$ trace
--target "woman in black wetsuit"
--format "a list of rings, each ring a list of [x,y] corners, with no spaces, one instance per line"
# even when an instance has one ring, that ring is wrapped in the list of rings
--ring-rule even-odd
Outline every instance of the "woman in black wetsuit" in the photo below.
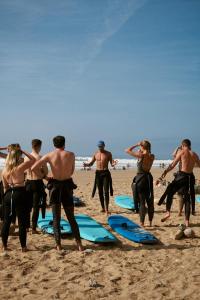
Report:
[[[9,149],[8,147],[8,152],[6,160],[5,167],[2,173],[3,184],[5,193],[4,196],[4,215],[3,224],[1,232],[1,235],[3,247],[3,251],[7,251],[7,242],[9,234],[9,229],[13,218],[18,217],[19,235],[20,242],[21,246],[23,252],[27,250],[26,245],[26,229],[29,215],[28,210],[26,192],[24,182],[24,172],[34,164],[35,158],[30,154],[26,152],[21,150],[19,145],[17,144],[15,148]],[[22,156],[23,154],[28,157],[28,161],[24,162]]]
[[[137,166],[137,175],[134,177],[132,187],[133,191],[133,195],[135,206],[136,212],[140,211],[139,212],[140,216],[140,223],[143,227],[146,213],[146,205],[147,203],[147,208],[150,226],[151,227],[154,214],[154,203],[153,182],[153,178],[150,172],[155,156],[151,152],[151,145],[149,141],[143,140],[137,144],[125,150],[126,153],[138,159]],[[139,146],[141,148],[137,151],[132,151]]]

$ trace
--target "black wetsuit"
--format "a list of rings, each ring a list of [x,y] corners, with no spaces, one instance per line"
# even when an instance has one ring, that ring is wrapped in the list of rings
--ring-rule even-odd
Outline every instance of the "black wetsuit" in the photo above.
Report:
[[[140,223],[144,223],[146,212],[146,208],[145,204],[147,204],[149,220],[150,222],[153,220],[154,212],[154,203],[153,182],[153,178],[150,172],[147,172],[143,170],[142,166],[143,162],[143,157],[142,159],[138,161],[137,167],[138,167],[137,175],[134,177],[132,185],[134,204],[135,202],[135,210],[140,212]]]
[[[30,210],[31,211],[33,207],[32,218],[32,229],[36,230],[40,207],[42,211],[42,217],[45,218],[46,202],[46,196],[45,187],[42,179],[37,179],[39,180],[27,180],[26,183],[26,189],[27,191],[29,196]]]
[[[50,205],[52,206],[53,220],[54,235],[56,242],[57,245],[60,245],[61,237],[60,223],[61,215],[61,204],[62,204],[66,215],[71,227],[72,231],[72,233],[77,241],[80,241],[80,234],[78,226],[74,216],[73,190],[74,189],[76,188],[76,185],[74,184],[72,179],[62,180],[62,181],[54,179],[51,179],[48,184],[48,188],[50,189]]]
[[[160,206],[164,200],[167,196],[166,206],[166,210],[169,211],[171,210],[172,200],[173,202],[173,197],[176,192],[178,192],[182,194],[185,206],[185,214],[186,220],[189,220],[190,214],[190,206],[191,190],[192,187],[193,198],[195,194],[193,190],[194,182],[195,181],[193,173],[187,173],[180,171],[178,173],[177,171],[175,178],[168,186],[165,192],[159,201]]]
[[[195,177],[193,173],[191,173],[190,182],[190,192],[191,204],[192,212],[194,215],[195,211]],[[182,172],[180,171],[174,174],[175,178],[172,182],[168,185],[165,191],[161,197],[158,203],[158,205],[162,205],[168,195],[168,193],[170,193],[174,186],[174,180],[176,181],[176,178],[180,176],[179,172]],[[181,189],[176,192],[182,196],[184,196],[183,188],[181,186]],[[183,204],[184,206],[184,203]]]
[[[108,169],[106,170],[96,170],[94,186],[92,194],[92,197],[94,197],[96,191],[96,187],[98,187],[99,197],[102,209],[105,210],[105,205],[107,210],[108,209],[109,203],[109,190],[112,197],[113,195],[112,179],[110,171]]]
[[[2,228],[1,233],[2,240],[4,247],[7,247],[7,242],[9,234],[9,229],[13,219],[14,218],[18,217],[19,234],[20,244],[21,242],[21,247],[26,247],[26,237],[27,233],[26,232],[28,217],[27,192],[26,194],[26,192],[25,187],[10,187],[6,192],[4,196],[4,215],[3,224]]]

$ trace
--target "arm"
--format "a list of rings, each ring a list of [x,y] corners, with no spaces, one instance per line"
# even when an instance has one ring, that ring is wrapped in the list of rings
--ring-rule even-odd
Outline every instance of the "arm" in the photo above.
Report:
[[[176,157],[173,161],[168,167],[167,170],[166,168],[160,178],[161,180],[165,177],[167,173],[171,171],[178,163],[181,159],[182,151],[180,151],[176,156]]]
[[[9,186],[7,181],[3,173],[2,175],[2,183],[3,181],[4,192],[6,192],[8,190]]]
[[[24,162],[20,163],[22,164],[18,166],[20,167],[18,167],[19,169],[24,171],[29,168],[34,164],[36,160],[34,156],[33,156],[29,153],[25,151],[21,150],[24,155],[29,159],[25,160],[27,159],[24,159]]]
[[[93,165],[96,160],[95,154],[92,158],[92,159],[89,163],[85,163],[84,161],[83,165],[85,167],[91,167]]]
[[[142,158],[142,153],[138,151],[136,152],[131,150],[135,149],[135,148],[140,146],[140,143],[139,143],[135,145],[133,145],[133,146],[126,149],[125,150],[126,153],[134,157],[138,158]]]
[[[7,158],[7,154],[0,152],[0,156],[1,158],[5,158],[6,159]],[[6,150],[9,148],[7,147],[0,147],[0,151],[2,150]]]
[[[40,168],[49,162],[49,159],[48,154],[42,157],[42,158],[35,162],[31,169],[31,171],[33,171],[37,174],[39,173],[37,173]],[[47,170],[48,172],[48,169]]]
[[[200,167],[200,161],[199,157],[195,152],[195,162],[198,167]]]
[[[112,153],[110,153],[110,157],[109,161],[112,167],[114,167],[118,162],[118,160],[113,160],[112,155]]]

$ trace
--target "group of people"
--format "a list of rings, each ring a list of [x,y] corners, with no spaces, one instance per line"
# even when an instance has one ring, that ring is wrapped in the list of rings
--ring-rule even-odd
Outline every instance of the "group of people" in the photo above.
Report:
[[[61,250],[61,233],[60,229],[61,203],[70,224],[79,251],[83,250],[78,226],[74,214],[73,190],[77,187],[74,183],[72,177],[75,167],[75,157],[74,153],[65,150],[65,138],[62,136],[57,136],[53,138],[54,150],[41,157],[40,153],[42,142],[38,139],[32,140],[32,152],[29,153],[21,149],[20,144],[12,144],[7,147],[1,147],[0,150],[6,150],[7,153],[0,152],[0,157],[5,158],[5,166],[2,173],[2,179],[4,191],[2,216],[3,222],[1,233],[2,242],[4,252],[8,249],[7,244],[11,223],[15,224],[16,216],[18,219],[19,235],[22,251],[27,251],[26,241],[27,237],[27,230],[31,227],[30,220],[32,210],[32,233],[37,235],[37,224],[40,208],[42,208],[42,216],[45,217],[46,197],[45,186],[43,180],[47,180],[47,187],[50,193],[50,204],[52,208],[54,236],[57,250]],[[185,205],[185,224],[189,227],[190,209],[192,204],[192,213],[195,214],[195,198],[194,187],[195,179],[193,170],[196,165],[200,168],[200,161],[198,155],[191,150],[191,143],[189,139],[184,139],[174,155],[174,160],[164,171],[160,178],[156,179],[156,184],[162,182],[167,173],[173,169],[179,163],[179,171],[175,174],[175,178],[167,187],[158,204],[161,205],[166,198],[166,215],[162,220],[163,222],[169,218],[174,194],[177,192],[181,195],[183,205]],[[133,196],[135,207],[135,212],[140,214],[140,224],[144,226],[146,211],[146,205],[150,225],[151,227],[154,214],[154,201],[153,178],[150,172],[155,157],[151,152],[151,145],[149,141],[144,140],[126,149],[125,152],[133,157],[137,158],[137,174],[133,179],[132,186]],[[109,201],[110,195],[113,195],[112,178],[109,169],[109,163],[113,168],[117,164],[117,160],[113,160],[112,153],[106,150],[104,141],[99,141],[97,145],[98,149],[93,156],[91,161],[83,163],[84,167],[91,167],[96,161],[96,171],[93,191],[92,192],[93,198],[97,189],[98,189],[101,211],[109,216]],[[51,176],[49,176],[47,164],[49,164],[51,171]]]

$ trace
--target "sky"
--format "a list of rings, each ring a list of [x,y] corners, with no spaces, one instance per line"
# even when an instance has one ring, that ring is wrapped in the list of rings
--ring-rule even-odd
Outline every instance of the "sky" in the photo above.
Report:
[[[195,151],[200,154],[199,128],[198,123],[200,111],[200,0],[194,0],[53,0],[0,0],[0,101],[1,113],[0,118],[1,138],[0,147],[18,141],[26,150],[30,150],[31,138],[40,138],[43,142],[43,152],[50,151],[52,147],[52,138],[56,135],[65,135],[67,147],[79,156],[90,155],[95,151],[98,140],[104,140],[107,148],[114,156],[125,157],[124,149],[144,139],[151,140],[152,150],[158,159],[167,159],[183,138],[190,138]]]

